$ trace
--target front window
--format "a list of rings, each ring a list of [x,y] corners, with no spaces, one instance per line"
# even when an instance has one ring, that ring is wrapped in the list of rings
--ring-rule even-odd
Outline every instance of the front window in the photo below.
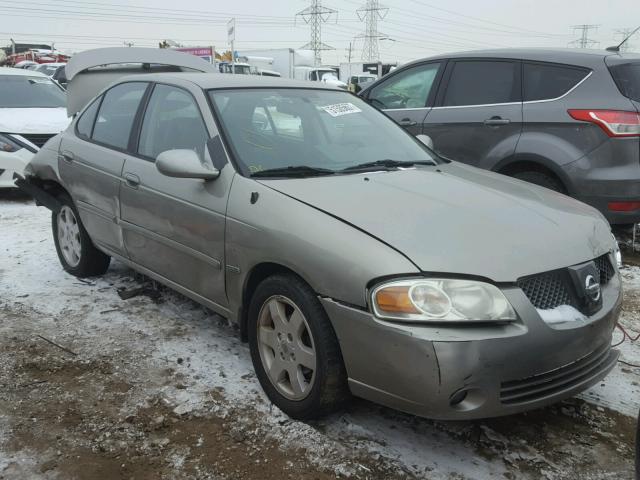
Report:
[[[231,148],[245,173],[256,174],[276,169],[297,168],[303,167],[318,170],[327,174],[348,173],[350,169],[372,162],[406,162],[436,164],[435,156],[387,117],[360,99],[346,92],[305,89],[238,89],[234,90],[213,90],[209,92]]]
[[[426,106],[429,95],[434,85],[437,74],[440,68],[440,63],[430,63],[411,67],[391,77],[385,82],[373,88],[368,98],[376,107],[384,109],[422,108]]]
[[[49,79],[41,76],[15,75],[0,75],[0,108],[56,108],[65,107],[66,103],[64,91],[57,85]]]

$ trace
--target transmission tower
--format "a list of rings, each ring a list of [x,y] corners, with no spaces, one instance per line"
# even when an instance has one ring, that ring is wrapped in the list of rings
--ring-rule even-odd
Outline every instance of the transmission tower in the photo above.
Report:
[[[600,25],[586,24],[581,25],[575,25],[572,27],[575,33],[580,32],[580,38],[570,42],[568,45],[575,48],[582,48],[582,49],[595,47],[599,46],[599,42],[589,38],[589,32],[593,30],[595,32]]]
[[[614,30],[614,34],[619,41],[621,42],[632,35],[637,30],[634,28],[622,28]],[[634,48],[632,44],[628,42],[624,42],[620,47],[620,52],[626,52]]]
[[[379,40],[387,37],[378,32],[378,20],[384,19],[388,12],[388,8],[380,5],[378,0],[367,0],[365,6],[358,8],[356,12],[360,20],[366,22],[366,30],[364,34],[359,36],[364,37],[364,43],[362,53],[362,61],[375,61],[379,60]]]
[[[334,48],[322,42],[321,37],[321,24],[327,22],[333,14],[337,12],[336,10],[321,6],[321,0],[312,0],[310,6],[299,12],[295,15],[301,17],[305,23],[310,24],[310,42],[300,48],[314,50],[314,60],[316,65],[321,64],[321,52],[324,50],[333,50]]]

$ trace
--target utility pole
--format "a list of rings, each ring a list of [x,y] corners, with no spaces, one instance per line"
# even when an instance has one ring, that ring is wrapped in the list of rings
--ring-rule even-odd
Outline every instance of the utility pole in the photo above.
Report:
[[[595,32],[599,26],[594,24],[583,24],[572,26],[574,33],[581,32],[579,38],[568,43],[569,47],[580,48],[582,49],[596,47],[599,45],[599,42],[589,38],[589,32],[593,30]]]
[[[10,39],[12,48],[12,54],[15,55],[16,53],[16,43],[13,38]]]
[[[332,50],[334,48],[322,42],[321,35],[321,24],[327,22],[333,14],[338,12],[336,10],[322,6],[321,0],[311,0],[311,5],[303,10],[297,13],[295,17],[300,16],[306,23],[310,25],[310,42],[300,48],[313,50],[314,54],[314,63],[317,65],[322,64],[321,55],[322,50]]]
[[[614,35],[622,42],[633,34],[636,30],[636,28],[623,28],[614,30]],[[620,47],[620,52],[626,52],[633,49],[632,44],[628,42],[624,42]]]
[[[235,21],[236,23],[235,16],[228,21],[227,26],[228,42],[230,43],[231,53],[231,73],[235,75],[235,52],[234,48],[235,38]]]
[[[364,34],[364,42],[362,54],[362,60],[367,61],[375,61],[379,60],[379,41],[381,37],[386,37],[386,35],[382,35],[377,31],[378,20],[384,19],[388,12],[388,8],[380,5],[378,0],[367,0],[365,6],[358,8],[356,12],[360,20],[366,22],[366,30]]]
[[[348,57],[348,63],[351,63],[352,55],[352,41],[349,42]]]

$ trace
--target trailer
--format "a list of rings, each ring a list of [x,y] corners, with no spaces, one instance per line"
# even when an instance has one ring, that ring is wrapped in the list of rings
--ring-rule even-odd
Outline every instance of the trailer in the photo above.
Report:
[[[338,69],[328,66],[317,66],[314,62],[314,53],[310,50],[300,49],[282,48],[278,49],[244,50],[238,53],[238,57],[250,64],[256,64],[256,69],[260,69],[265,70],[271,73],[275,72],[279,73],[282,78],[295,79],[309,81],[320,81],[332,86],[339,88],[346,89],[347,85],[338,78]]]

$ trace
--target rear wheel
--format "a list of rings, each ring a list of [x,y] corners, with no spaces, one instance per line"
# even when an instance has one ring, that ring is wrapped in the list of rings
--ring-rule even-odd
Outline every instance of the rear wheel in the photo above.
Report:
[[[256,374],[264,391],[272,402],[290,417],[303,420],[315,418],[340,408],[349,397],[342,357],[335,333],[325,312],[312,289],[294,275],[275,275],[264,280],[257,288],[250,303],[248,332],[252,359]]]
[[[80,217],[69,195],[63,194],[58,198],[62,206],[58,212],[52,212],[52,228],[55,246],[60,262],[66,271],[78,277],[96,276],[105,273],[110,263],[110,257],[102,252],[96,249],[81,222]]]
[[[565,189],[560,180],[555,177],[544,172],[536,171],[522,171],[509,174],[511,176],[518,179],[541,186],[560,193],[566,193]]]

